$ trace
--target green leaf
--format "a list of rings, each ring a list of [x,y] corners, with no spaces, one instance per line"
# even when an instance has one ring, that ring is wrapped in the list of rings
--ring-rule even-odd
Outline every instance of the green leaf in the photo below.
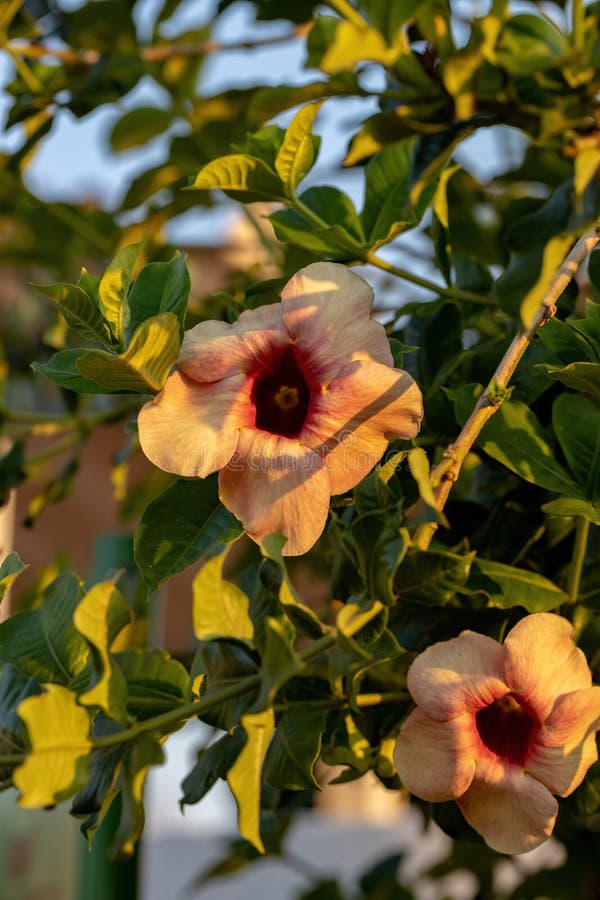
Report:
[[[342,608],[338,614],[336,622],[338,634],[343,640],[339,643],[348,645],[359,656],[365,658],[371,658],[371,654],[367,648],[379,638],[385,629],[387,624],[388,610],[379,600],[375,599],[366,601],[359,597],[352,597]]]
[[[8,451],[0,457],[0,502],[4,503],[8,492],[13,488],[17,487],[24,481],[27,476],[25,469],[24,441],[20,440],[16,440],[12,445]]]
[[[351,713],[339,713],[335,729],[329,738],[327,748],[322,751],[322,760],[329,765],[343,765],[350,766],[355,773],[353,777],[364,773],[369,769],[373,756],[373,749],[367,739],[358,727]],[[348,780],[346,773],[342,773],[338,778],[334,779],[332,783]]]
[[[261,681],[259,695],[253,708],[262,709],[271,706],[279,689],[289,680],[302,671],[304,665],[294,650],[289,633],[282,621],[272,616],[266,616],[264,623],[264,645],[261,655]]]
[[[571,327],[570,322],[560,321],[554,317],[538,330],[536,337],[564,363],[568,364],[585,360],[596,362],[600,361],[600,353],[595,353],[592,345],[585,336],[576,329]]]
[[[542,612],[555,609],[562,604],[568,602],[568,596],[552,582],[538,573],[496,562],[491,560],[476,558],[473,562],[467,585],[469,589],[481,591],[487,595],[489,605],[505,609],[515,606],[523,606],[529,613]]]
[[[275,168],[288,194],[292,196],[298,184],[310,170],[315,162],[316,154],[315,140],[312,135],[312,127],[316,116],[322,105],[323,100],[304,105],[295,115],[285,133],[284,140],[280,148],[275,161]]]
[[[268,575],[272,576],[267,579],[265,570],[261,567],[261,577],[264,583],[275,593],[292,623],[313,638],[317,638],[324,634],[327,629],[313,610],[304,604],[297,593],[289,577],[284,559],[281,552],[286,539],[281,535],[269,535],[262,541],[261,548],[262,555],[275,565]]]
[[[550,515],[571,517],[576,516],[581,516],[596,525],[600,525],[600,503],[594,504],[584,499],[576,497],[572,498],[563,497],[545,504],[541,508],[543,512]]]
[[[263,776],[267,783],[280,790],[321,790],[314,774],[314,766],[320,755],[322,734],[325,729],[326,720],[323,711],[311,707],[309,703],[296,703],[284,712],[275,731],[264,761]]]
[[[185,700],[189,690],[190,677],[186,668],[177,660],[170,657],[167,651],[157,648],[149,650],[133,647],[113,654],[115,659],[127,682],[128,706],[135,707],[136,699],[167,701],[173,703]],[[145,716],[140,712],[140,719]]]
[[[15,580],[20,573],[25,570],[28,566],[22,562],[17,552],[11,552],[5,557],[0,566],[0,603]]]
[[[254,626],[249,614],[249,599],[243,591],[234,584],[222,578],[222,568],[230,548],[226,547],[221,553],[210,559],[203,565],[193,581],[193,620],[194,632],[200,640],[206,641],[222,638],[230,638],[238,640],[253,648]]]
[[[51,298],[58,310],[63,316],[68,326],[85,339],[103,344],[111,345],[115,342],[110,329],[90,297],[82,288],[73,284],[59,283],[47,285],[32,284],[32,287]]]
[[[77,704],[77,697],[66,688],[55,684],[47,684],[43,694],[27,698],[21,702],[18,711],[27,727],[31,748],[23,764],[14,770],[13,781],[20,793],[19,803],[21,807],[30,808],[50,806],[72,795],[84,785],[87,776],[88,756],[91,746],[89,738],[89,717],[87,711]]]
[[[495,49],[496,62],[511,74],[516,76],[533,75],[539,71],[560,66],[561,58],[568,48],[566,37],[548,18],[531,14],[521,14],[512,17],[504,24]]]
[[[584,337],[588,341],[597,357],[600,359],[600,303],[596,303],[590,300],[586,300],[586,314],[584,318],[569,318],[568,323],[569,327],[573,329]]]
[[[600,401],[600,363],[586,362],[575,362],[564,367],[547,364],[537,364],[536,368],[541,371],[552,380],[561,382],[573,390],[590,394]]]
[[[259,852],[264,853],[265,849],[259,831],[261,772],[264,758],[275,726],[274,709],[267,709],[263,711],[242,715],[241,724],[246,736],[246,743],[227,775],[227,781],[236,801],[238,809],[238,826],[240,834],[254,846]]]
[[[469,576],[474,554],[461,555],[444,551],[433,550],[419,551],[408,553],[398,571],[395,582],[395,589],[400,602],[407,601],[418,603],[427,606],[441,606],[450,603],[458,592],[463,590]]]
[[[37,373],[47,378],[59,386],[80,393],[106,393],[105,389],[95,382],[83,377],[78,368],[78,362],[82,357],[87,355],[89,351],[83,348],[61,350],[54,354],[46,364],[33,362],[30,367]]]
[[[351,527],[351,532],[357,555],[360,570],[368,595],[387,604],[393,603],[394,594],[393,583],[396,572],[407,551],[410,541],[407,531],[400,528],[397,515],[388,515],[379,510],[366,513],[356,518]]]
[[[116,342],[119,346],[123,345],[125,332],[129,319],[129,308],[127,302],[127,295],[134,267],[142,247],[142,243],[137,243],[124,248],[116,255],[103,275],[98,288],[98,299],[100,311],[110,328]]]
[[[235,541],[243,532],[243,528],[233,515],[219,503],[217,476],[212,475],[205,479],[189,480],[179,479],[145,509],[134,538],[134,549],[136,562],[147,584],[154,587],[186,568],[201,557],[210,553],[214,548]],[[169,529],[165,532],[164,523],[169,522]]]
[[[183,781],[181,786],[183,793],[180,803],[181,808],[199,802],[212,787],[218,779],[226,779],[227,774],[240,753],[245,741],[244,729],[237,727],[232,734],[226,734],[214,743],[200,751],[197,763]]]
[[[138,326],[125,352],[118,355],[99,350],[88,351],[78,359],[76,365],[82,375],[108,390],[148,393],[160,391],[179,353],[180,341],[180,328],[178,319],[173,313],[165,312],[145,320]]]
[[[139,107],[125,113],[113,126],[109,139],[112,150],[117,152],[144,145],[152,139],[166,131],[172,121],[172,113],[168,110],[157,107]]]
[[[505,400],[484,427],[476,443],[488,454],[525,480],[558,493],[574,492],[575,485],[563,467],[557,462],[546,433],[535,415],[526,404],[516,400]],[[452,394],[457,420],[462,426],[473,408],[476,394],[472,385],[467,385]]]
[[[192,187],[199,190],[220,189],[236,197],[239,193],[246,202],[263,199],[286,202],[286,191],[277,174],[264,162],[260,159],[242,154],[231,154],[211,161],[199,172]]]
[[[574,478],[580,489],[579,493],[593,504],[600,501],[600,406],[592,400],[582,396],[563,393],[555,401],[552,412],[553,427]]]
[[[86,638],[91,648],[96,670],[91,687],[79,697],[80,702],[87,706],[99,706],[108,717],[121,724],[126,725],[128,720],[127,711],[127,690],[124,676],[119,667],[113,664],[110,652],[112,643],[131,618],[130,610],[126,600],[115,586],[113,581],[107,581],[96,585],[87,593],[76,608],[73,619],[75,627]]]
[[[309,32],[307,44],[308,56],[307,65],[316,66],[329,75],[353,69],[356,64],[368,61],[381,63],[385,66],[392,66],[398,55],[398,50],[388,46],[382,34],[366,24],[362,28],[353,22],[327,16],[318,16]]]
[[[411,189],[411,165],[416,139],[395,142],[375,155],[366,168],[365,200],[361,218],[367,242],[370,247],[375,248],[390,241],[398,234],[418,225],[427,207],[434,197],[438,179],[434,179],[428,189],[421,190],[419,197],[415,197]]]
[[[22,720],[18,715],[17,710],[22,700],[26,698],[40,693],[41,689],[37,681],[32,677],[21,674],[18,669],[9,663],[5,663],[0,670],[0,754],[17,752],[24,748],[28,748],[28,742],[26,730]],[[12,770],[5,770],[0,766],[0,781],[10,776]]]
[[[532,322],[540,307],[541,302],[555,273],[569,250],[573,240],[570,234],[561,234],[551,238],[544,249],[541,268],[537,279],[522,301],[519,309],[520,319],[525,328],[531,327]]]
[[[196,680],[199,676],[203,676],[203,685],[202,700],[209,701],[223,689],[247,677],[253,677],[258,681],[258,667],[254,658],[244,646],[239,643],[222,639],[201,644],[192,665],[192,679]],[[242,714],[248,710],[253,703],[256,696],[256,689],[252,689],[241,695],[225,701],[221,699],[214,708],[202,714],[202,720],[213,726],[230,732],[239,722]]]
[[[180,329],[180,337],[183,338],[186,311],[190,290],[190,279],[186,264],[186,253],[177,253],[170,261],[150,263],[142,268],[132,287],[128,300],[130,311],[130,318],[127,331],[128,339],[143,321],[161,313],[170,312],[178,318]]]
[[[418,486],[420,498],[427,509],[427,521],[435,521],[447,526],[448,522],[444,514],[439,511],[430,478],[430,468],[429,461],[425,452],[421,447],[411,448],[408,454],[408,463],[411,474]]]
[[[321,228],[293,208],[280,210],[270,216],[270,220],[279,240],[300,246],[314,253],[334,260],[349,261],[361,258],[365,248],[361,222],[349,197],[341,191],[331,186],[311,187],[300,196],[301,202],[324,221]]]
[[[73,625],[73,614],[84,594],[81,582],[71,573],[63,573],[45,589],[40,606],[34,609],[14,613],[0,625],[0,663],[12,662],[23,673],[31,675],[41,682],[54,682],[71,687],[76,684],[84,669],[89,655],[88,645]]]
[[[124,757],[122,770],[118,782],[121,792],[121,816],[117,830],[108,852],[109,858],[118,859],[131,856],[134,851],[135,845],[143,830],[145,819],[143,792],[146,779],[150,768],[164,763],[164,754],[160,743],[154,735],[149,733],[142,733],[128,748]]]

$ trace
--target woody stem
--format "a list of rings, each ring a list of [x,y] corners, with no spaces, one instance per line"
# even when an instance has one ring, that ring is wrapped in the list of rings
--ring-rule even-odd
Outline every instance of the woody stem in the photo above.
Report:
[[[600,241],[600,221],[594,228],[582,235],[564,260],[551,282],[529,326],[515,336],[455,442],[448,447],[441,462],[431,472],[431,481],[434,488],[438,510],[443,511],[453,484],[457,479],[463,462],[486,423],[501,405],[504,393],[511,378],[538,328],[555,315],[557,301],[577,271],[581,263]],[[421,550],[427,549],[438,527],[437,523],[424,523],[417,528],[413,543]]]

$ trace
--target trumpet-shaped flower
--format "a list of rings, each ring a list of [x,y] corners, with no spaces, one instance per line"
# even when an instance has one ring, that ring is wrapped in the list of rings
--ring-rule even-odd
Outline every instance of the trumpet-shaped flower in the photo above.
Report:
[[[408,688],[417,706],[404,723],[395,748],[395,762],[400,778],[411,793],[429,802],[456,800],[465,817],[494,851],[519,854],[532,849],[550,837],[559,807],[553,794],[564,798],[579,786],[597,755],[595,734],[600,725],[600,687],[593,686],[585,655],[573,644],[571,623],[556,614],[540,613],[526,616],[513,627],[502,645],[488,637],[467,630],[456,638],[434,644],[417,657],[408,671]]]
[[[158,395],[143,407],[139,416],[139,437],[145,455],[160,468],[179,475],[203,477],[219,469],[219,494],[224,505],[241,520],[248,534],[257,542],[277,531],[287,538],[284,551],[289,556],[303,553],[315,543],[325,526],[331,494],[343,493],[358,483],[381,458],[390,438],[412,439],[418,432],[422,416],[422,395],[409,374],[395,368],[384,328],[369,317],[374,294],[366,281],[337,263],[315,263],[298,272],[285,286],[279,303],[243,312],[233,325],[218,321],[201,322],[185,334],[177,366]]]

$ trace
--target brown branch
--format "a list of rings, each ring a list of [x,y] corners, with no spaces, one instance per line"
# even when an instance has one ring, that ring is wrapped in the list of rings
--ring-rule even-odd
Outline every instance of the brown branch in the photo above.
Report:
[[[508,383],[531,341],[538,327],[546,323],[556,313],[556,302],[576,273],[583,260],[600,241],[600,222],[579,239],[567,256],[553,278],[529,327],[514,338],[455,442],[444,451],[443,460],[431,471],[431,482],[434,487],[438,510],[442,511],[450,493],[453,483],[457,480],[462,464],[485,424],[497,410],[505,396]],[[437,523],[424,523],[417,528],[413,542],[419,549],[427,549],[438,527]]]
[[[139,47],[140,57],[145,61],[152,63],[162,62],[175,57],[195,57],[220,52],[250,50],[288,42],[303,36],[307,30],[307,25],[300,25],[284,35],[264,37],[266,38],[228,43],[212,41],[192,43],[186,42]],[[95,50],[76,50],[69,48],[49,47],[43,44],[32,44],[16,40],[7,45],[7,49],[11,54],[23,58],[38,60],[48,57],[54,58],[66,65],[76,65],[93,66],[101,59],[102,54]]]

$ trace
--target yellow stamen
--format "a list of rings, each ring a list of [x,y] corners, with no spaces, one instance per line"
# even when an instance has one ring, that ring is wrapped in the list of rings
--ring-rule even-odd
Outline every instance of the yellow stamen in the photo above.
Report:
[[[282,385],[274,396],[275,402],[283,411],[287,411],[299,405],[299,393],[297,389],[298,388]]]

